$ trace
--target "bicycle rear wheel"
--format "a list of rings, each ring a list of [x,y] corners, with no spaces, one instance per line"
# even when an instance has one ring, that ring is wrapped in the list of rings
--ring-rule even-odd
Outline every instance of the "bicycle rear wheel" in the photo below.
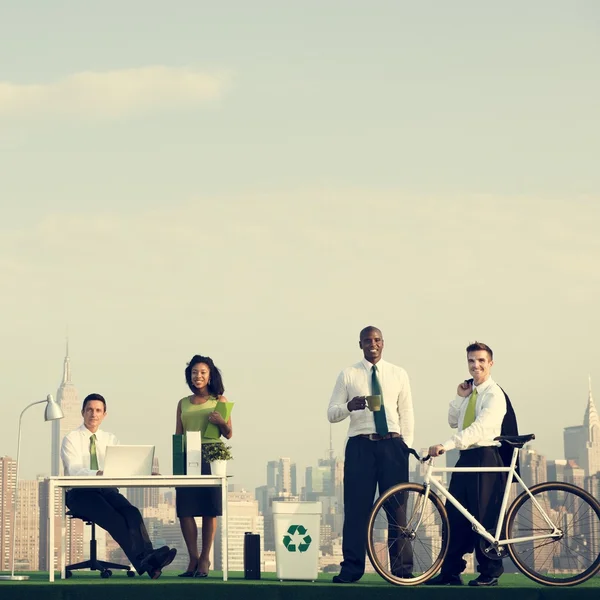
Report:
[[[425,501],[425,487],[421,484],[405,483],[390,488],[377,500],[372,510],[368,524],[367,552],[373,567],[385,579],[394,585],[411,586],[420,584],[431,578],[439,569],[447,552],[449,541],[449,529],[447,513],[443,504],[437,495],[430,490]]]
[[[529,490],[537,502],[551,521],[562,534],[558,537],[542,539],[528,542],[509,544],[508,551],[515,565],[527,576],[537,582],[552,586],[571,586],[584,582],[600,570],[600,504],[589,494],[577,486],[560,482],[549,482],[534,486]],[[525,491],[513,503],[507,512],[506,539],[550,534],[552,530],[529,495]]]

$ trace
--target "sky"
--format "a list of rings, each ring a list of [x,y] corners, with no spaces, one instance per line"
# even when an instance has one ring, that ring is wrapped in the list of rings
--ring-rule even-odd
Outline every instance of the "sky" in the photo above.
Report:
[[[327,0],[231,2],[106,0],[102,2],[0,0],[0,374],[3,414],[0,423],[0,455],[16,456],[18,415],[26,405],[58,390],[68,334],[73,378],[81,399],[90,392],[103,393],[110,407],[103,426],[128,444],[155,443],[163,472],[169,473],[177,401],[188,393],[183,372],[192,354],[210,355],[222,371],[227,399],[233,402],[233,480],[250,490],[266,482],[266,461],[290,456],[301,474],[328,451],[330,428],[325,412],[338,372],[361,359],[357,334],[366,324],[380,327],[386,340],[384,358],[408,370],[415,405],[417,449],[448,439],[447,406],[466,371],[465,346],[478,339],[495,349],[494,377],[512,397],[521,432],[537,434],[533,447],[550,458],[563,457],[562,428],[582,423],[588,395],[588,374],[600,399],[599,320],[600,264],[600,5],[594,1],[443,1]],[[50,428],[36,406],[23,415],[22,478],[50,472]],[[332,426],[333,449],[342,455],[348,421]]]

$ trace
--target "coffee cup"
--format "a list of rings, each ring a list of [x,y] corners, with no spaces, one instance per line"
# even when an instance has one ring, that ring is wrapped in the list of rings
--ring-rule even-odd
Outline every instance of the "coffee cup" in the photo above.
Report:
[[[381,407],[382,397],[381,395],[372,395],[366,397],[366,401],[369,409],[372,411],[380,411]]]

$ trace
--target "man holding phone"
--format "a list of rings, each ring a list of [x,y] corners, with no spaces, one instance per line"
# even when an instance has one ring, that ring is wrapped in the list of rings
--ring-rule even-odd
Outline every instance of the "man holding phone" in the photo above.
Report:
[[[507,410],[507,401],[501,388],[492,380],[493,352],[486,344],[476,342],[466,347],[468,368],[472,379],[459,383],[456,398],[450,403],[448,417],[450,428],[459,429],[457,433],[444,443],[429,447],[429,456],[436,457],[449,450],[456,448],[460,450],[460,457],[455,467],[505,467],[498,449],[500,444],[494,440],[500,433]],[[462,585],[461,574],[467,566],[462,555],[475,551],[478,564],[479,577],[469,582],[470,586],[496,586],[503,571],[502,560],[493,560],[484,555],[479,545],[480,536],[472,530],[471,523],[451,504],[447,502],[446,507],[450,528],[450,545],[439,575],[428,581],[425,585]],[[504,490],[506,473],[496,472],[479,473],[475,472],[452,473],[449,489],[450,493],[489,530],[495,528]]]
[[[414,420],[411,391],[408,377],[405,370],[381,359],[384,343],[381,330],[369,325],[359,333],[359,347],[363,353],[363,359],[358,363],[343,370],[338,377],[328,406],[328,421],[334,423],[350,418],[344,468],[344,516],[341,572],[333,578],[333,583],[351,583],[359,580],[364,573],[365,565],[368,519],[377,487],[380,494],[392,486],[408,480],[408,454],[406,450],[413,442]],[[411,577],[413,564],[411,544],[402,544],[389,539],[391,570],[400,577]],[[397,519],[401,521],[407,517],[402,507]],[[368,402],[370,408],[365,410]]]

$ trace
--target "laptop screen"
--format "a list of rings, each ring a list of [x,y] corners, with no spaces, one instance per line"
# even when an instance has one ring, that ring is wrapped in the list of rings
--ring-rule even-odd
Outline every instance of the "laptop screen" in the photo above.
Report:
[[[104,475],[113,477],[126,476],[144,476],[152,474],[152,468],[155,449],[154,445],[108,445],[106,449],[104,464]]]

